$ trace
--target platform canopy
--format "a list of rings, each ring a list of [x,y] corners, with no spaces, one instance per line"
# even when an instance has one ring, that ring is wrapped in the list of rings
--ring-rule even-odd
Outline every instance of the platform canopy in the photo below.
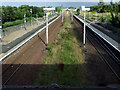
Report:
[[[43,8],[44,11],[54,11],[56,9],[54,8]]]

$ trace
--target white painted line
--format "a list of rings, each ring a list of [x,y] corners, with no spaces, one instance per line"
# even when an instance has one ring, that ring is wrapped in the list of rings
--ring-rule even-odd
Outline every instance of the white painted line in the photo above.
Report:
[[[102,38],[107,42],[118,51],[120,52],[120,50],[114,45],[109,41],[97,32],[98,31],[103,34],[103,35],[108,37],[110,39],[115,43],[117,42],[115,41],[105,34],[101,32],[97,29],[87,23],[86,22],[86,26],[87,26],[94,32]],[[80,18],[78,16],[74,15],[75,17],[83,23],[85,22]],[[118,43],[118,45],[119,45],[119,44]]]
[[[9,49],[8,53],[1,58],[0,57],[0,61],[1,61],[7,57],[15,51],[22,46],[31,39],[39,33],[47,27],[45,26],[38,31],[32,35],[30,36],[19,44],[14,47],[10,50]],[[48,26],[58,19],[60,16],[58,16],[58,17],[49,23]]]

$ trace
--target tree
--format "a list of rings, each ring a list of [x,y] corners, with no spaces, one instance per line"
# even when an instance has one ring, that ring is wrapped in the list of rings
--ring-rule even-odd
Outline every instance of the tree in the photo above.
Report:
[[[43,15],[43,7],[38,7],[26,5],[22,5],[19,7],[6,6],[2,6],[2,21],[3,25],[5,22],[14,21],[19,19],[23,19],[24,18],[24,14],[26,14],[26,17],[30,17],[31,15],[30,10],[31,8],[33,12],[32,13],[33,15],[31,16],[35,16],[35,18],[37,13],[39,17],[42,17]]]
[[[77,7],[69,7],[69,9],[75,9]]]
[[[93,11],[97,12],[99,8],[99,6],[97,4],[96,6],[92,6],[90,7],[90,11],[95,12]]]
[[[113,0],[111,0],[110,5],[111,3],[111,9],[110,13],[111,11],[112,20],[113,21],[111,21],[113,25],[118,25],[118,27],[120,23],[119,16],[119,9],[117,1],[114,5],[112,1]]]
[[[80,8],[77,9],[77,13],[79,16],[80,12]]]
[[[19,10],[21,9],[17,9],[15,12],[15,18],[18,19],[22,19],[24,14],[24,13]]]
[[[99,7],[98,12],[104,12],[104,8],[102,7],[106,4],[102,1],[104,0],[100,0],[100,2],[98,4]]]
[[[56,10],[59,14],[61,10],[65,8],[63,7],[56,7]]]

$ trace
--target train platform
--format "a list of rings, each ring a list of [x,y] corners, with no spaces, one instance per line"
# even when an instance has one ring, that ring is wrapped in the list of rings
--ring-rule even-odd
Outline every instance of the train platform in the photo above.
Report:
[[[96,24],[91,23],[93,24],[86,22],[86,26],[89,28],[99,36],[113,47],[119,52],[120,52],[120,43],[119,40],[120,42],[119,37],[118,35],[116,36],[108,30]],[[75,17],[79,19],[83,24],[84,22],[84,21],[82,17],[74,15]]]
[[[15,46],[24,40],[29,36],[36,32],[38,30],[42,28],[45,24],[45,20],[43,20],[39,21],[39,22],[34,24],[31,26],[27,26],[27,30],[26,30],[22,27],[21,26],[20,30],[18,30],[8,34],[9,35],[2,36],[2,42],[0,44],[2,47],[1,46],[2,50],[2,53],[0,54],[0,58],[4,56],[4,54],[5,56],[8,51],[9,53],[9,49],[10,51],[13,47],[14,49],[14,45]],[[58,16],[55,15],[49,18],[49,22]]]

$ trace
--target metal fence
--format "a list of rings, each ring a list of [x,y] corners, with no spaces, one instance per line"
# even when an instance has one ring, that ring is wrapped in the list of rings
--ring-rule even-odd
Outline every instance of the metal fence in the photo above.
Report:
[[[18,25],[9,27],[4,29],[2,29],[1,37],[2,35],[2,37],[5,36],[9,35],[9,34],[14,32],[17,31],[22,30],[20,29],[25,29],[25,25],[26,27],[26,28],[30,26],[31,26],[31,21],[27,22],[26,21],[26,24],[23,23]],[[46,19],[42,18],[37,19],[33,18],[35,20],[32,20],[32,25],[39,23],[45,20]],[[54,16],[55,15],[48,17],[50,18]]]

